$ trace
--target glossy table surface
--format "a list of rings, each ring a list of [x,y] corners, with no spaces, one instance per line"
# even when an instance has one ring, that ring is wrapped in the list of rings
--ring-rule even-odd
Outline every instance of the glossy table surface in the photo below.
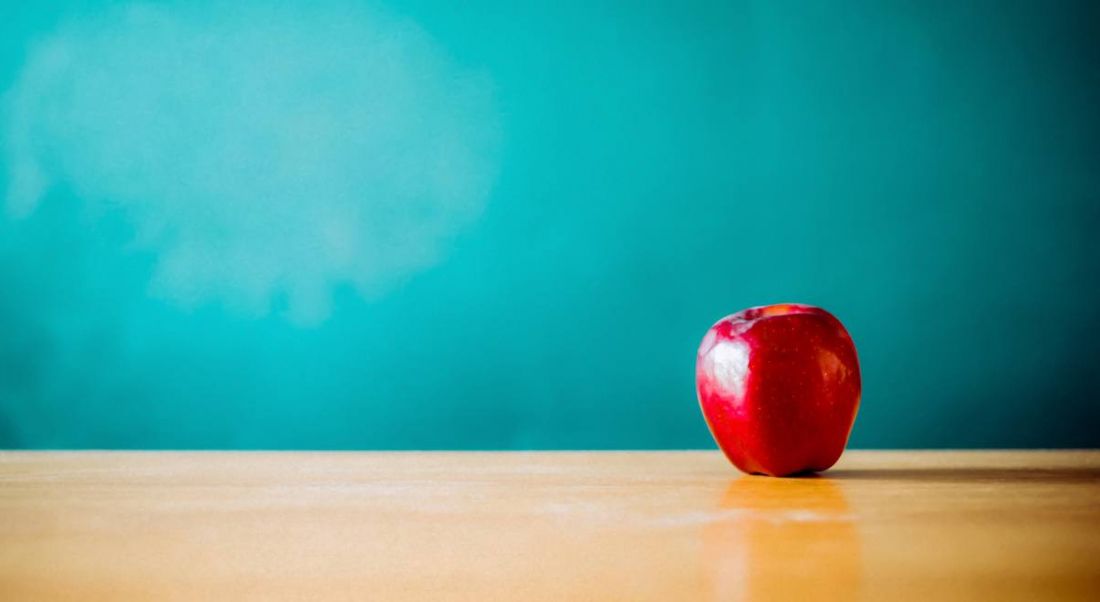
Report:
[[[0,600],[223,600],[227,599],[408,600],[905,600],[1100,600],[1100,452],[848,452],[835,468],[819,477],[791,479],[739,476],[717,452],[404,453],[0,452]]]

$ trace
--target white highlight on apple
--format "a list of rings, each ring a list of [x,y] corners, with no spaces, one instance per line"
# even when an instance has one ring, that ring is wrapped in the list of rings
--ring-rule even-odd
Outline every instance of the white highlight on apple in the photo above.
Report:
[[[712,347],[705,360],[705,369],[723,393],[731,395],[743,395],[748,373],[750,352],[748,347],[743,341],[719,341]]]

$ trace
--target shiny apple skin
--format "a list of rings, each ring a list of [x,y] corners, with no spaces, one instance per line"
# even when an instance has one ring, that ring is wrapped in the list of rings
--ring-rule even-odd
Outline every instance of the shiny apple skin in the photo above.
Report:
[[[783,304],[750,308],[723,318],[708,330],[699,348],[696,366],[696,383],[699,402],[710,431],[727,458],[744,473],[777,476],[823,471],[835,464],[844,450],[858,411],[861,393],[860,370],[854,342],[840,321],[822,308],[798,304]]]

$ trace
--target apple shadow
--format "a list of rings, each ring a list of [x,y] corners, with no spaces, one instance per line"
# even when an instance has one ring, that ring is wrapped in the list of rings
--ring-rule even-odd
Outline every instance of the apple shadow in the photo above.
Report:
[[[837,469],[824,472],[821,477],[842,481],[889,481],[927,483],[1033,483],[1056,484],[1100,484],[1100,468],[1085,467],[1030,468],[995,467],[938,467],[930,468]]]
[[[747,473],[744,476],[755,478],[791,480],[801,480],[827,478],[830,474],[817,471],[810,470],[779,476],[777,476],[759,472]]]

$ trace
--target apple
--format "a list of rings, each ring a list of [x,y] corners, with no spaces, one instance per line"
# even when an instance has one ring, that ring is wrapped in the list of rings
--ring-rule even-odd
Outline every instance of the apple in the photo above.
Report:
[[[721,319],[708,330],[697,353],[696,382],[699,403],[712,435],[728,459],[744,473],[780,476],[826,470],[838,461],[846,445],[857,413],[861,392],[860,370],[854,343],[842,323],[825,309],[801,304],[779,304],[746,309]]]

